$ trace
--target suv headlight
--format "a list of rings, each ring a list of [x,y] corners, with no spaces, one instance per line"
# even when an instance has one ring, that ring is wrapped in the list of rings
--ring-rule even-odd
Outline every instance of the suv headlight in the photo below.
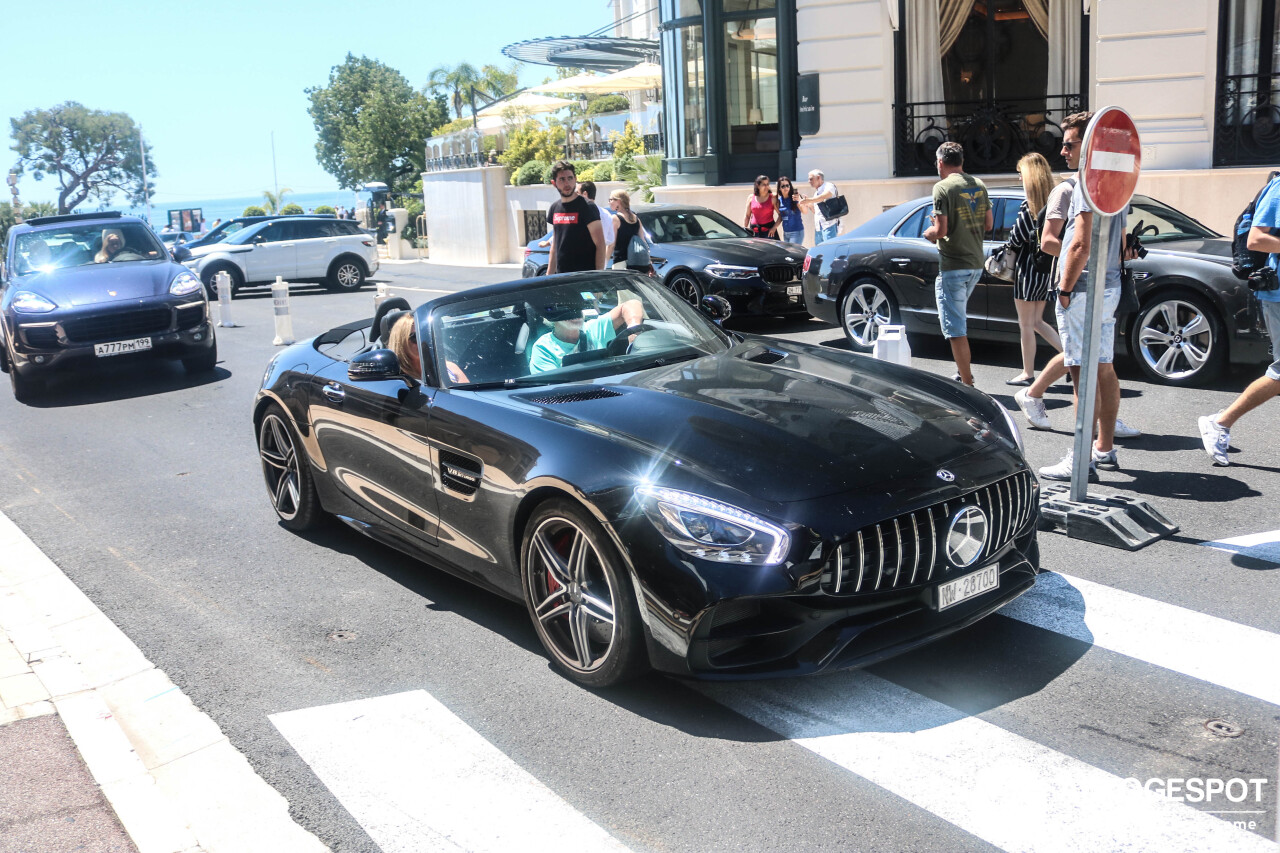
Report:
[[[758,269],[754,267],[719,264],[712,264],[705,267],[705,272],[710,275],[717,278],[732,279],[744,279],[758,276]]]
[[[15,294],[11,305],[16,312],[23,313],[46,313],[54,310],[58,307],[44,296],[28,291],[20,291]]]
[[[783,561],[789,549],[790,539],[788,532],[779,526],[735,507],[694,494],[655,486],[639,486],[634,490],[647,517],[669,542],[685,553],[695,557],[722,562],[752,565],[773,565]]]
[[[179,296],[184,296],[198,291],[202,288],[202,284],[199,278],[189,271],[185,271],[178,274],[171,283],[169,290],[172,295]]]

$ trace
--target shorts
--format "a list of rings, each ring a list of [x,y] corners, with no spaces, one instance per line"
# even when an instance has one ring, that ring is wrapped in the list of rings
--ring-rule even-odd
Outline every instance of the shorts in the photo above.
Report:
[[[1058,328],[1062,343],[1066,366],[1080,366],[1082,362],[1085,328],[1087,321],[1087,292],[1071,291],[1069,306],[1064,310],[1059,299],[1055,298]],[[1120,300],[1121,287],[1104,289],[1103,313],[1098,353],[1098,363],[1112,363],[1114,358],[1115,324],[1115,313]]]
[[[967,337],[967,303],[982,274],[982,269],[961,269],[955,270],[941,271],[935,281],[935,293],[942,332],[945,338]]]
[[[1267,378],[1280,382],[1280,302],[1258,300],[1258,301],[1271,341],[1271,354],[1274,360],[1265,373]]]

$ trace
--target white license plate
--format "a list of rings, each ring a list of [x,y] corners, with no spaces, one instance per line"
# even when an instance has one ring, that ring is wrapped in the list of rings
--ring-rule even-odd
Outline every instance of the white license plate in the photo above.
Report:
[[[791,296],[802,295],[802,285],[791,285],[787,287],[787,295]]]
[[[938,586],[938,609],[942,610],[988,591],[999,587],[999,567],[997,563]]]
[[[151,338],[145,337],[133,340],[103,343],[95,345],[95,356],[104,357],[149,350],[153,347]]]

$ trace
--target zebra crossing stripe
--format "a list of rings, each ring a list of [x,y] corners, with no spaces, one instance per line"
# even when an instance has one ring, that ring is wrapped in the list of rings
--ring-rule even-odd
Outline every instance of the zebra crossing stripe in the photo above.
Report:
[[[1275,853],[1276,847],[1266,839],[1173,800],[1157,796],[1103,770],[864,672],[845,672],[821,678],[757,684],[704,684],[697,688],[711,698],[821,756],[1001,849],[1026,853],[1096,853],[1100,851],[1167,853]]]
[[[506,853],[510,851],[623,851],[627,849],[496,748],[424,690],[414,691],[275,714],[269,719],[384,853],[430,850]]]
[[[1267,532],[1252,534],[1212,541],[1204,542],[1204,546],[1274,563],[1280,564],[1280,529]]]
[[[1280,661],[1280,635],[1140,596],[1080,578],[1050,572],[1040,575],[1034,588],[998,612],[1002,615],[1275,704],[1280,705],[1280,666],[1259,666],[1259,661]]]

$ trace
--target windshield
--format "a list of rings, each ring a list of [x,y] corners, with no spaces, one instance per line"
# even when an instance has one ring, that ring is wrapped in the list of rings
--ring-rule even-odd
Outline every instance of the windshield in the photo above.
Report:
[[[597,278],[528,286],[518,292],[455,303],[432,312],[433,349],[438,375],[445,377],[447,387],[510,387],[576,382],[643,369],[725,350],[729,339],[697,311],[647,276],[602,271]]]
[[[1179,240],[1212,238],[1222,236],[1203,225],[1196,220],[1152,198],[1136,194],[1132,199],[1127,221],[1128,228],[1132,233],[1136,227],[1144,244],[1152,244]]]
[[[137,222],[120,222],[104,225],[100,222],[95,224],[69,224],[52,227],[21,235],[16,239],[13,266],[16,275],[20,275],[98,263],[121,263],[156,260],[167,257],[167,252],[149,227]]]
[[[747,232],[715,211],[663,211],[641,214],[642,222],[655,243],[675,243],[701,240],[750,237]]]

